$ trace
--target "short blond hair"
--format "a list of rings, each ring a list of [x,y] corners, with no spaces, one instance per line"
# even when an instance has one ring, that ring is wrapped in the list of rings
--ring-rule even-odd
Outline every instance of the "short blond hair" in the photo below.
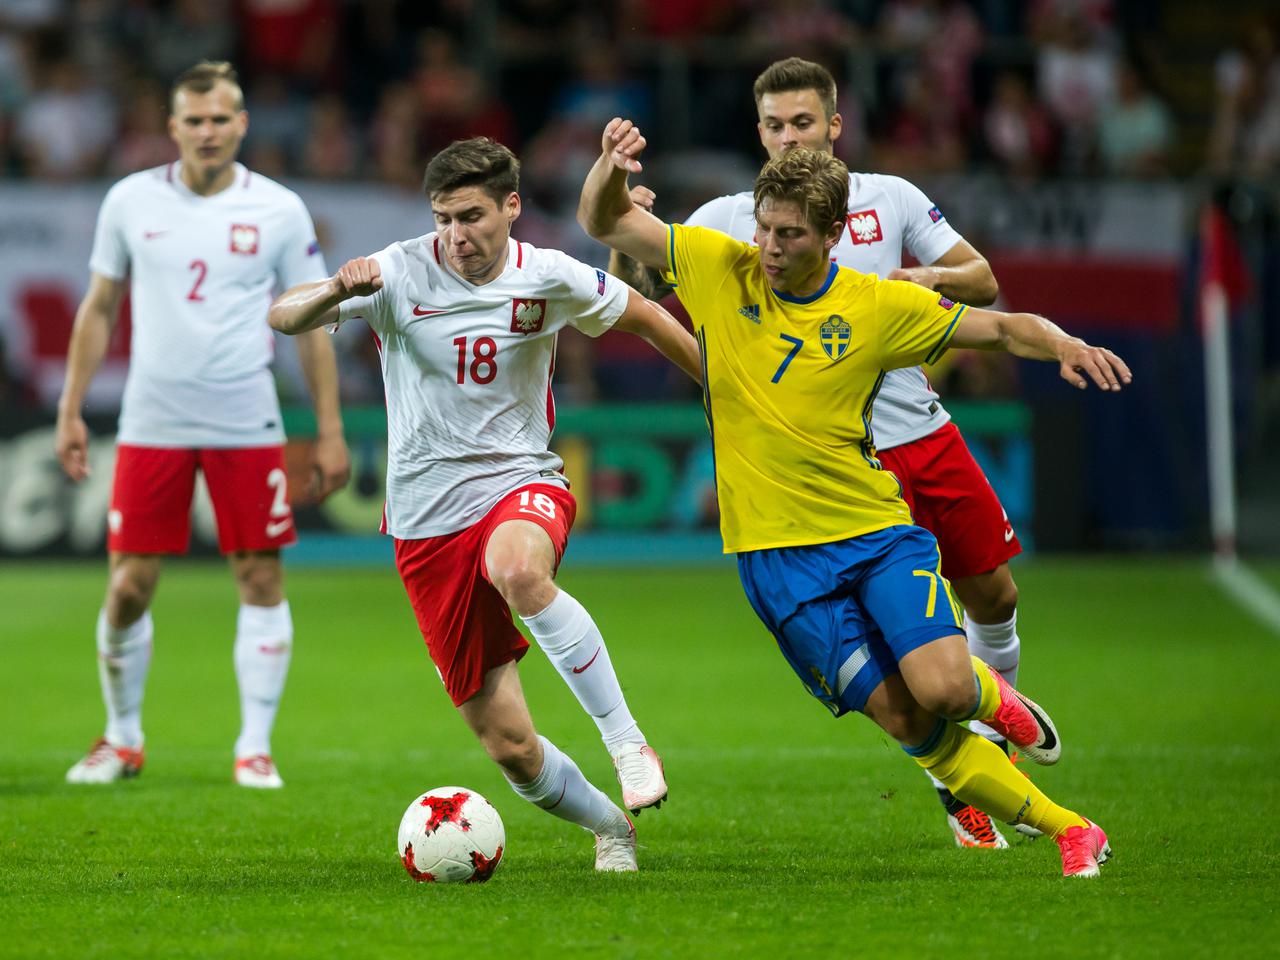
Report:
[[[183,90],[199,94],[209,93],[218,82],[226,82],[235,89],[235,108],[237,112],[244,110],[244,98],[234,66],[229,61],[212,61],[204,60],[186,70],[174,81],[170,95],[170,112],[174,112],[176,105],[176,95]]]
[[[756,180],[754,190],[754,206],[757,211],[765,200],[796,202],[808,222],[823,235],[834,223],[844,221],[847,214],[849,182],[848,169],[844,162],[830,154],[796,147],[767,161]]]

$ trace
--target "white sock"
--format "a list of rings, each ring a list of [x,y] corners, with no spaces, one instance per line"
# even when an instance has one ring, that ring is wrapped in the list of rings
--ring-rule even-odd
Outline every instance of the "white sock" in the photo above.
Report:
[[[1016,686],[1020,655],[1020,639],[1016,630],[1016,610],[1010,620],[997,624],[981,624],[967,617],[965,626],[969,651],[992,667],[1012,686]],[[988,726],[979,722],[970,722],[969,726],[972,731],[992,740],[1004,739]]]
[[[96,629],[96,641],[100,682],[107,714],[106,739],[114,746],[138,748],[142,746],[141,709],[146,679],[152,654],[153,622],[148,610],[134,624],[118,629],[110,626],[104,609],[99,613]]]
[[[595,834],[614,837],[626,836],[630,830],[630,825],[623,811],[586,779],[572,759],[544,737],[538,736],[544,750],[544,761],[542,769],[536,778],[528,784],[518,784],[508,780],[516,793],[535,805],[557,817],[577,824]]]
[[[234,661],[241,699],[242,727],[235,746],[236,758],[271,753],[270,737],[291,660],[293,629],[288,601],[284,601],[273,608],[243,604],[239,608],[234,654]]]
[[[601,633],[588,612],[574,597],[560,589],[550,604],[535,616],[521,618],[588,714],[594,719],[608,750],[612,755],[628,744],[643,744],[645,740],[629,710]]]

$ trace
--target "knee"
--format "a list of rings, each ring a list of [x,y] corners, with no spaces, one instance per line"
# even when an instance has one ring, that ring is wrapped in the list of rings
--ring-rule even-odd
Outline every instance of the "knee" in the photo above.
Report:
[[[526,556],[513,554],[499,558],[487,566],[490,581],[510,606],[523,616],[530,616],[539,612],[554,598],[554,589],[549,573],[540,564]]]
[[[108,609],[108,619],[116,626],[126,626],[136,621],[148,608],[154,592],[155,578],[146,571],[126,566],[121,566],[112,572],[109,582],[107,603]]]
[[[902,685],[886,692],[886,696],[872,697],[862,709],[866,715],[898,743],[906,745],[919,744],[927,738],[937,721],[937,717],[924,708]]]
[[[272,607],[277,605],[283,601],[283,574],[278,560],[262,558],[247,558],[237,562],[235,573],[236,580],[242,602],[254,606]]]
[[[1005,623],[1015,615],[1018,599],[1018,591],[1015,583],[1006,570],[1004,576],[988,578],[976,578],[969,584],[960,599],[966,609],[967,615],[978,623],[991,624]]]
[[[971,668],[954,671],[946,676],[938,676],[928,690],[917,692],[917,696],[924,708],[935,715],[951,719],[964,719],[971,715],[977,703],[978,690]]]

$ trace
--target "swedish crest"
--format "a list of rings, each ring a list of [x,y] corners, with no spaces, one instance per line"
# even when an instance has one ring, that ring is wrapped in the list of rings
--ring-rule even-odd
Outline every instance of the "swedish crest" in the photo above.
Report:
[[[833,360],[840,360],[847,350],[851,341],[851,327],[840,315],[831,315],[820,329],[820,340],[826,354]]]

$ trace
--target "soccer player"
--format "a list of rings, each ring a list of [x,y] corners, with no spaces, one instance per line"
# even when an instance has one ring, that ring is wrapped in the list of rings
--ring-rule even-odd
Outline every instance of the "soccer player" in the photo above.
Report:
[[[529,646],[513,625],[510,610],[516,611],[596,724],[615,764],[626,807],[636,814],[668,794],[661,763],[630,713],[599,628],[581,604],[553,582],[577,510],[559,459],[547,449],[555,419],[551,387],[557,331],[569,324],[594,337],[614,328],[641,335],[696,379],[700,371],[697,346],[678,321],[615,278],[553,250],[539,249],[511,238],[511,226],[520,213],[519,162],[506,147],[484,138],[455,142],[429,161],[424,184],[437,230],[347,263],[330,279],[294,287],[271,308],[271,326],[290,335],[359,317],[368,322],[378,343],[386,386],[389,445],[384,531],[394,537],[396,562],[430,653],[452,701],[518,795],[596,834],[596,870],[635,871],[635,829],[624,812],[584,778],[573,760],[534,730],[515,666]]]
[[[99,673],[107,714],[106,732],[67,774],[69,783],[106,783],[138,775],[144,762],[141,708],[154,637],[150,609],[164,555],[185,553],[190,537],[190,510],[196,471],[202,472],[216,513],[220,551],[227,555],[240,598],[234,649],[243,723],[235,746],[234,781],[244,787],[279,788],[283,783],[271,755],[270,737],[286,678],[294,638],[290,609],[284,595],[280,548],[296,540],[284,465],[281,416],[271,370],[272,336],[265,320],[272,290],[326,275],[311,219],[297,195],[235,162],[249,122],[234,69],[226,62],[201,62],[177,78],[171,93],[169,131],[179,150],[179,161],[125,177],[108,192],[99,215],[90,264],[90,285],[75,318],[56,430],[56,450],[64,471],[76,482],[89,475],[88,433],[80,412],[87,388],[104,356],[127,284],[131,297],[133,331],[108,519],[109,582],[96,630]],[[347,481],[350,457],[342,434],[334,353],[328,338],[318,332],[297,344],[318,419],[312,490],[320,498]]]
[[[888,370],[873,403],[874,442],[880,462],[897,477],[915,521],[935,534],[942,553],[942,571],[966,612],[965,628],[970,652],[997,669],[1009,684],[1016,687],[1020,648],[1016,624],[1017,590],[1007,562],[1022,550],[1007,514],[920,366]],[[986,259],[951,227],[942,213],[915,185],[896,176],[850,172],[846,225],[830,254],[835,261],[862,273],[915,282],[962,303],[984,307],[994,301],[998,286]],[[829,153],[841,131],[834,77],[819,64],[793,57],[772,63],[754,83],[760,141],[771,158],[797,146]],[[1006,848],[1008,843],[987,814],[958,800],[931,774],[956,843],[962,847]],[[745,192],[709,200],[685,221],[686,226],[709,226],[742,241],[751,241],[755,230],[753,194]],[[614,253],[611,268],[653,296],[648,274],[631,271]],[[971,727],[1005,747],[1005,741],[986,725],[974,723]],[[652,192],[637,186],[632,197],[652,207]],[[902,268],[904,246],[921,266]]]
[[[1065,875],[1094,876],[1109,850],[1101,828],[1053,802],[1018,772],[1000,748],[960,724],[983,721],[1040,764],[1056,762],[1061,749],[1057,733],[1044,711],[969,651],[933,535],[913,523],[896,478],[880,463],[870,430],[871,406],[888,370],[936,360],[949,346],[1007,350],[1023,357],[1058,361],[1064,378],[1083,388],[1082,369],[1104,390],[1117,390],[1130,374],[1119,357],[1069,336],[1041,317],[969,308],[914,283],[880,279],[838,266],[828,258],[847,227],[848,170],[829,153],[793,148],[766,162],[754,189],[755,247],[708,228],[667,225],[631,201],[627,173],[639,170],[645,140],[630,121],[613,119],[604,130],[601,154],[584,184],[578,219],[592,237],[669,276],[693,320],[702,355],[705,408],[713,440],[724,550],[736,553],[745,593],[797,675],[835,715],[862,710],[961,800],[1011,823],[1026,823],[1058,841]]]

